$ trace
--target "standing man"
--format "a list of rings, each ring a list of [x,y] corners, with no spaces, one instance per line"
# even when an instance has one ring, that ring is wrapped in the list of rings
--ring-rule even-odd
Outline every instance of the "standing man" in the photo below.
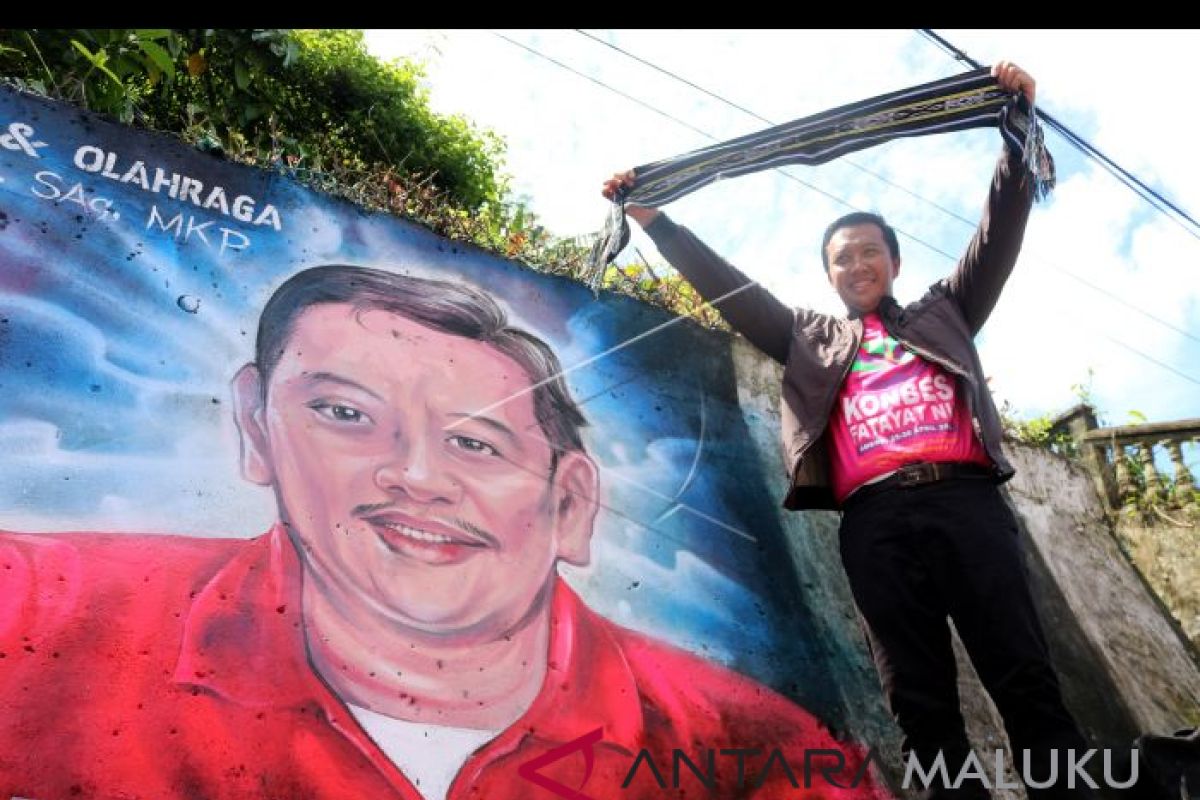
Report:
[[[1004,719],[1020,772],[1023,756],[1031,760],[1025,773],[1044,783],[1056,754],[1087,747],[1062,699],[1024,573],[1014,516],[996,487],[1015,473],[1001,450],[1002,429],[973,341],[993,308],[1017,258],[1033,198],[1032,182],[1020,160],[1006,145],[998,162],[979,228],[951,276],[932,285],[922,299],[901,307],[891,293],[901,265],[896,232],[877,214],[853,213],[834,221],[825,231],[820,252],[829,281],[847,308],[845,318],[788,308],[658,210],[628,205],[625,211],[650,234],[661,252],[707,299],[728,298],[714,304],[736,330],[783,366],[783,434],[790,474],[786,508],[837,508],[843,512],[839,536],[843,564],[863,619],[889,707],[904,733],[903,751],[927,769],[942,753],[952,782],[970,751],[957,691],[956,670],[947,618],[951,617],[983,682]],[[1035,99],[1034,78],[1014,64],[1002,61],[991,70],[1002,88]],[[935,785],[934,797],[988,796],[985,787],[971,779],[956,789]],[[637,176],[627,171],[605,181],[602,194],[612,200],[620,186],[633,187]],[[1061,771],[1057,785],[1031,792],[1035,797],[1070,796]]]

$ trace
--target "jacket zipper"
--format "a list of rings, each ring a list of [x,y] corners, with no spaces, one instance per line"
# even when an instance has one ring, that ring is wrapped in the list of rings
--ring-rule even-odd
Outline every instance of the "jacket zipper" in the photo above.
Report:
[[[827,421],[819,433],[803,447],[797,455],[796,462],[792,471],[792,478],[794,482],[795,474],[805,455],[825,434],[828,429],[830,416],[840,389],[852,368],[857,357],[865,330],[865,326],[860,323],[859,328],[855,334],[855,342],[848,360],[838,381],[834,386],[826,403],[824,417]]]

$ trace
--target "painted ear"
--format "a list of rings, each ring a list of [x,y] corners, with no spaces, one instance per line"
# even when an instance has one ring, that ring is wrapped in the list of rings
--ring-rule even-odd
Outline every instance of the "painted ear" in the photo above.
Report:
[[[255,364],[246,364],[236,374],[231,382],[234,411],[234,420],[239,433],[241,470],[244,478],[258,485],[270,485],[275,481],[265,420],[265,394],[260,373]]]
[[[590,562],[590,544],[594,527],[594,522],[599,506],[599,483],[597,467],[590,457],[578,450],[561,454],[554,478],[553,500],[559,558],[573,565],[584,566]]]

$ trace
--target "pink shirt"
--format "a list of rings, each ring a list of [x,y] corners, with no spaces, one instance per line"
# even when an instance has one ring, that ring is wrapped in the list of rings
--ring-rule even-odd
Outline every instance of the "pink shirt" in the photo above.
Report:
[[[956,462],[992,465],[974,430],[964,393],[960,391],[955,377],[907,349],[886,331],[877,313],[864,316],[864,333],[858,354],[838,394],[827,431],[834,493],[839,504],[855,489],[902,466],[917,462]]]

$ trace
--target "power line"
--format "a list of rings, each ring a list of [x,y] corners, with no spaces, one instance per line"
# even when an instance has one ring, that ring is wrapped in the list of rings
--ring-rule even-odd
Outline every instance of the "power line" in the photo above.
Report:
[[[771,127],[780,124],[763,116],[683,77],[641,57],[580,29],[573,29],[579,34],[599,44],[612,49],[629,58],[688,86]],[[838,160],[877,179],[882,182],[907,194],[923,201],[947,214],[960,220],[971,227],[975,227],[975,222],[959,215],[955,212],[942,206],[936,202],[917,193],[856,162],[848,156],[842,156]]]
[[[1192,383],[1200,386],[1200,381],[1180,371],[1173,366],[1163,362],[1129,345],[1106,334],[1100,334],[1110,341],[1150,362],[1155,364]]]
[[[714,141],[718,141],[717,137],[690,124],[595,77],[582,72],[531,47],[497,32],[492,34],[533,55],[556,65],[636,104]],[[1119,298],[1115,295],[1068,271],[1049,264],[1050,267],[1111,298],[1115,301],[1195,341],[1200,339],[1164,320]],[[606,42],[596,40],[630,57],[732,106],[761,119],[759,116],[718,95],[649,62]],[[1152,363],[1190,382],[1200,385],[1200,381],[1104,333],[1105,338]],[[776,169],[778,173],[826,197],[843,206],[856,210],[861,210],[841,198],[786,172]],[[897,232],[952,261],[956,261],[957,257],[899,228],[894,228]],[[913,192],[905,190],[909,194],[933,205],[938,205]],[[971,223],[953,212],[946,212],[974,227],[975,223]],[[596,38],[584,33],[589,38]]]
[[[1195,238],[1200,239],[1200,225],[1182,209],[1125,169],[1041,108],[1036,108],[1035,113],[1068,141],[1094,160],[1145,200],[1154,208]],[[960,49],[930,29],[917,29],[920,33],[947,51],[956,59],[976,68],[984,66]],[[1191,228],[1184,224],[1183,220],[1190,224]],[[1175,215],[1167,213],[1168,208]]]
[[[666,118],[691,130],[703,136],[712,139],[712,135],[639,99],[600,80],[511,38],[501,33],[493,31],[493,35],[509,43],[576,75],[594,83],[650,111]]]
[[[714,142],[721,141],[718,137],[691,124],[667,112],[566,64],[523,43],[514,40],[498,32],[492,31],[493,35],[513,45],[602,87],[611,92],[684,127]],[[855,211],[864,211],[845,200],[792,174],[777,168],[774,170],[784,177],[802,185],[822,195],[840,205]],[[955,261],[954,256],[902,229],[896,228],[897,232],[937,253]]]
[[[577,33],[622,55],[694,89],[769,126],[773,126],[777,123],[719,94],[652,62],[585,31],[575,29]],[[1193,341],[1200,343],[1199,337],[1143,309],[1073,272],[1052,264],[1045,264],[1050,268],[1103,295],[1117,303]],[[918,193],[908,189],[863,166],[856,164],[846,156],[839,159],[872,176],[941,211],[972,229],[976,227],[977,223],[957,213]],[[955,257],[935,247],[929,248],[954,261]],[[833,198],[844,205],[850,205],[837,198]],[[918,241],[910,234],[904,233],[908,237]]]

